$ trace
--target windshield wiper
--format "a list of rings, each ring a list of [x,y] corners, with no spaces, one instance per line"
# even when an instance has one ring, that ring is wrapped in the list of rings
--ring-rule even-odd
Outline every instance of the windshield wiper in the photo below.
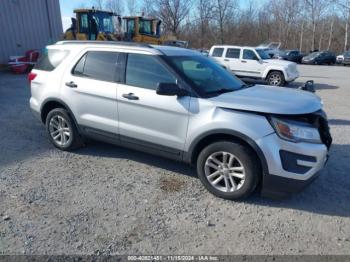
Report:
[[[206,94],[221,94],[235,91],[235,89],[234,89],[223,88],[219,89],[211,91],[206,92]]]
[[[242,84],[241,87],[242,89],[249,88],[255,86],[255,84]]]

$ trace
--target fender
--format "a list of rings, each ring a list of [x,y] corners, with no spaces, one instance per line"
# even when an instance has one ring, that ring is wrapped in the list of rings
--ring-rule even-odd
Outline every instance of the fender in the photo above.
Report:
[[[72,118],[77,129],[80,131],[78,123],[73,113],[68,105],[60,99],[58,98],[46,98],[42,103],[42,104],[40,108],[40,114],[42,122],[45,124],[45,122],[42,118],[42,111],[46,104],[52,102],[56,102],[63,105],[66,110],[67,110],[69,114]]]
[[[270,67],[267,67],[263,73],[262,78],[262,79],[266,79],[269,73],[273,71],[277,71],[281,72],[284,75],[285,79],[287,75],[285,70],[283,69],[285,68],[280,68],[272,67],[268,66]]]
[[[183,156],[183,160],[188,163],[191,163],[195,149],[199,142],[208,137],[212,135],[229,135],[237,138],[245,142],[251,146],[256,153],[260,161],[263,171],[264,174],[269,174],[268,169],[268,167],[266,159],[262,151],[258,145],[256,144],[254,140],[243,134],[234,130],[226,129],[216,129],[205,132],[196,138],[190,145],[188,152],[184,152]]]

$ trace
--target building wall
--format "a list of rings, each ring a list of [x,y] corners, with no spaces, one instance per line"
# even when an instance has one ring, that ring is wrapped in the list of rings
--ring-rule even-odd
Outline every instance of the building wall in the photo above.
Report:
[[[42,49],[47,45],[60,39],[63,33],[61,15],[60,11],[59,0],[0,0],[0,64],[6,64],[10,55],[23,55],[26,50],[33,49]]]

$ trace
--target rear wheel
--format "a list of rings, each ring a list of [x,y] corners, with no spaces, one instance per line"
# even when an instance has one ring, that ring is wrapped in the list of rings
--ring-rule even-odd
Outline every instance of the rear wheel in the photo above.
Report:
[[[51,143],[56,147],[62,150],[69,151],[75,149],[79,147],[83,144],[82,140],[74,123],[67,110],[60,108],[55,108],[48,113],[46,120],[46,127]]]
[[[282,73],[278,71],[273,71],[271,72],[270,72],[267,78],[268,84],[274,86],[284,86],[285,84],[285,79],[283,73]]]
[[[260,176],[259,169],[259,165],[254,153],[251,149],[246,146],[237,143],[221,141],[211,144],[202,150],[197,159],[197,172],[201,181],[208,191],[221,198],[234,200],[246,198],[255,190]]]

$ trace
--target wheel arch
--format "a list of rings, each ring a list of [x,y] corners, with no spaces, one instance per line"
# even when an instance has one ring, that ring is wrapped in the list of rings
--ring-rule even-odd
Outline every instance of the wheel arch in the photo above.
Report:
[[[266,159],[262,151],[259,147],[254,140],[243,134],[239,132],[231,130],[223,129],[220,129],[211,131],[204,133],[198,137],[191,143],[188,151],[184,153],[184,161],[191,164],[194,164],[201,150],[211,143],[224,140],[234,141],[248,146],[256,155],[262,168],[264,174],[268,174],[268,167]]]
[[[56,98],[47,98],[42,104],[40,111],[41,121],[45,124],[48,113],[52,110],[56,108],[62,108],[66,110],[69,114],[69,115],[73,120],[76,127],[78,128],[77,122],[73,113],[67,104],[60,99]]]
[[[265,72],[264,77],[263,77],[266,81],[267,79],[272,72],[278,72],[282,73],[284,78],[286,78],[286,72],[282,69],[278,69],[268,68]]]

